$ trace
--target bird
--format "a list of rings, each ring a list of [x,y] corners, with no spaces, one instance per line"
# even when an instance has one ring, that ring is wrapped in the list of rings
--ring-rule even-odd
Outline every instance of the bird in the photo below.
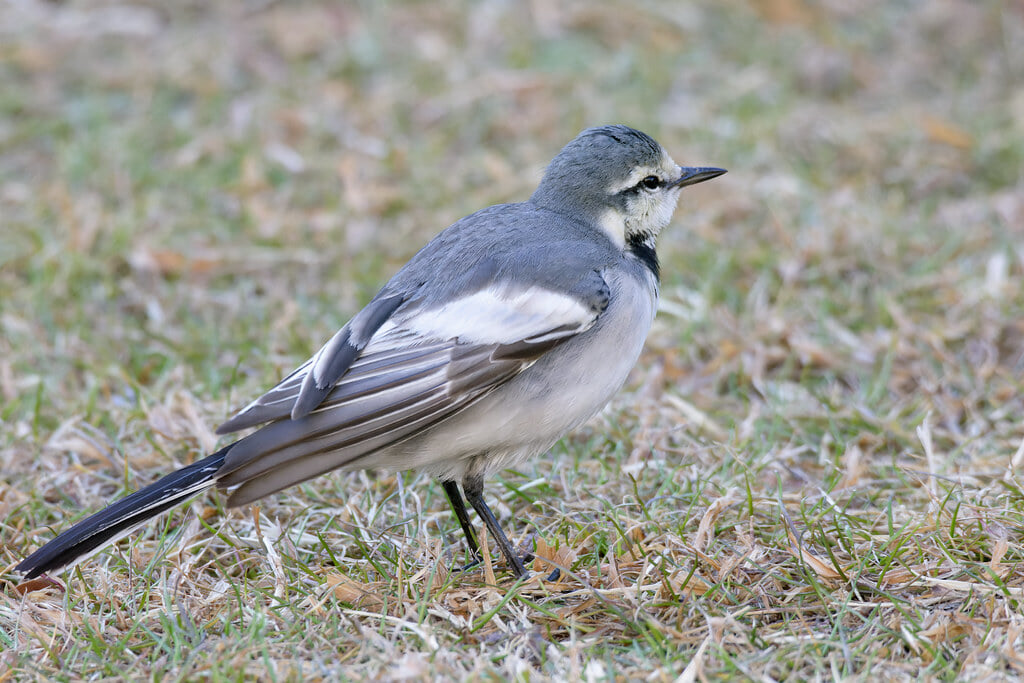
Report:
[[[162,513],[213,487],[228,491],[227,507],[241,506],[335,469],[416,470],[428,472],[441,483],[474,558],[482,554],[465,502],[476,511],[516,578],[526,576],[525,566],[483,496],[485,477],[548,451],[560,438],[598,413],[621,387],[639,358],[656,311],[661,276],[655,240],[672,218],[682,189],[723,175],[724,168],[679,166],[653,137],[622,124],[584,129],[553,158],[529,200],[487,207],[455,222],[428,242],[312,357],[217,428],[220,435],[256,428],[247,435],[123,498],[70,527],[26,557],[14,568],[28,579],[68,569]]]

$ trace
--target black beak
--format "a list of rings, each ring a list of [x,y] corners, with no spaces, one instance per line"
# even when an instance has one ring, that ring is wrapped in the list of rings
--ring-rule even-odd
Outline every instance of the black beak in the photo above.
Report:
[[[670,187],[683,187],[703,182],[717,177],[728,172],[724,169],[711,167],[680,167],[681,176],[670,184]]]

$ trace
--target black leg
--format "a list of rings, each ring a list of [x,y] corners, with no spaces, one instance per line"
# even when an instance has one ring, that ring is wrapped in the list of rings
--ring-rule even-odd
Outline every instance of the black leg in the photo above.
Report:
[[[514,550],[498,522],[483,497],[483,477],[466,477],[462,483],[463,490],[468,501],[483,520],[508,563],[517,577],[521,578],[527,574],[522,560]]]
[[[458,485],[455,481],[444,481],[442,484],[454,513],[458,520],[466,538],[466,542],[476,559],[481,557],[479,547],[474,530],[470,523],[465,505],[459,490]]]

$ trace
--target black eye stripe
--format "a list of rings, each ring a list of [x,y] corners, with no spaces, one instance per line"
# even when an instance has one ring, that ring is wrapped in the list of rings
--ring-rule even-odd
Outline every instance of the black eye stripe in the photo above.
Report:
[[[655,175],[648,175],[634,185],[621,190],[621,194],[635,194],[644,191],[652,191],[665,185],[665,181]]]

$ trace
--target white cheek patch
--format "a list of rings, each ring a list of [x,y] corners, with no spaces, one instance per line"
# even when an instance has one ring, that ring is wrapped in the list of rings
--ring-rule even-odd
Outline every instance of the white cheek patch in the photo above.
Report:
[[[599,220],[600,227],[609,237],[616,246],[620,249],[624,247],[626,240],[626,222],[625,217],[619,210],[612,208],[608,208],[602,215]]]
[[[678,191],[672,191],[647,196],[643,204],[638,202],[632,206],[633,212],[627,226],[628,234],[634,234],[646,236],[656,236],[670,222],[676,207],[679,195]]]
[[[554,330],[559,329],[559,337],[589,329],[597,316],[576,298],[538,287],[515,291],[507,287],[489,287],[436,308],[418,310],[412,318],[383,324],[367,348],[367,352],[386,348],[393,339],[403,338],[408,344],[408,334],[425,339],[444,340],[458,338],[463,342],[483,344],[513,343],[519,341],[541,341]]]
[[[650,217],[652,223],[649,227],[656,233],[665,227],[670,222],[676,208],[679,196],[679,191],[673,191],[668,195],[661,198],[661,201],[656,202]]]

